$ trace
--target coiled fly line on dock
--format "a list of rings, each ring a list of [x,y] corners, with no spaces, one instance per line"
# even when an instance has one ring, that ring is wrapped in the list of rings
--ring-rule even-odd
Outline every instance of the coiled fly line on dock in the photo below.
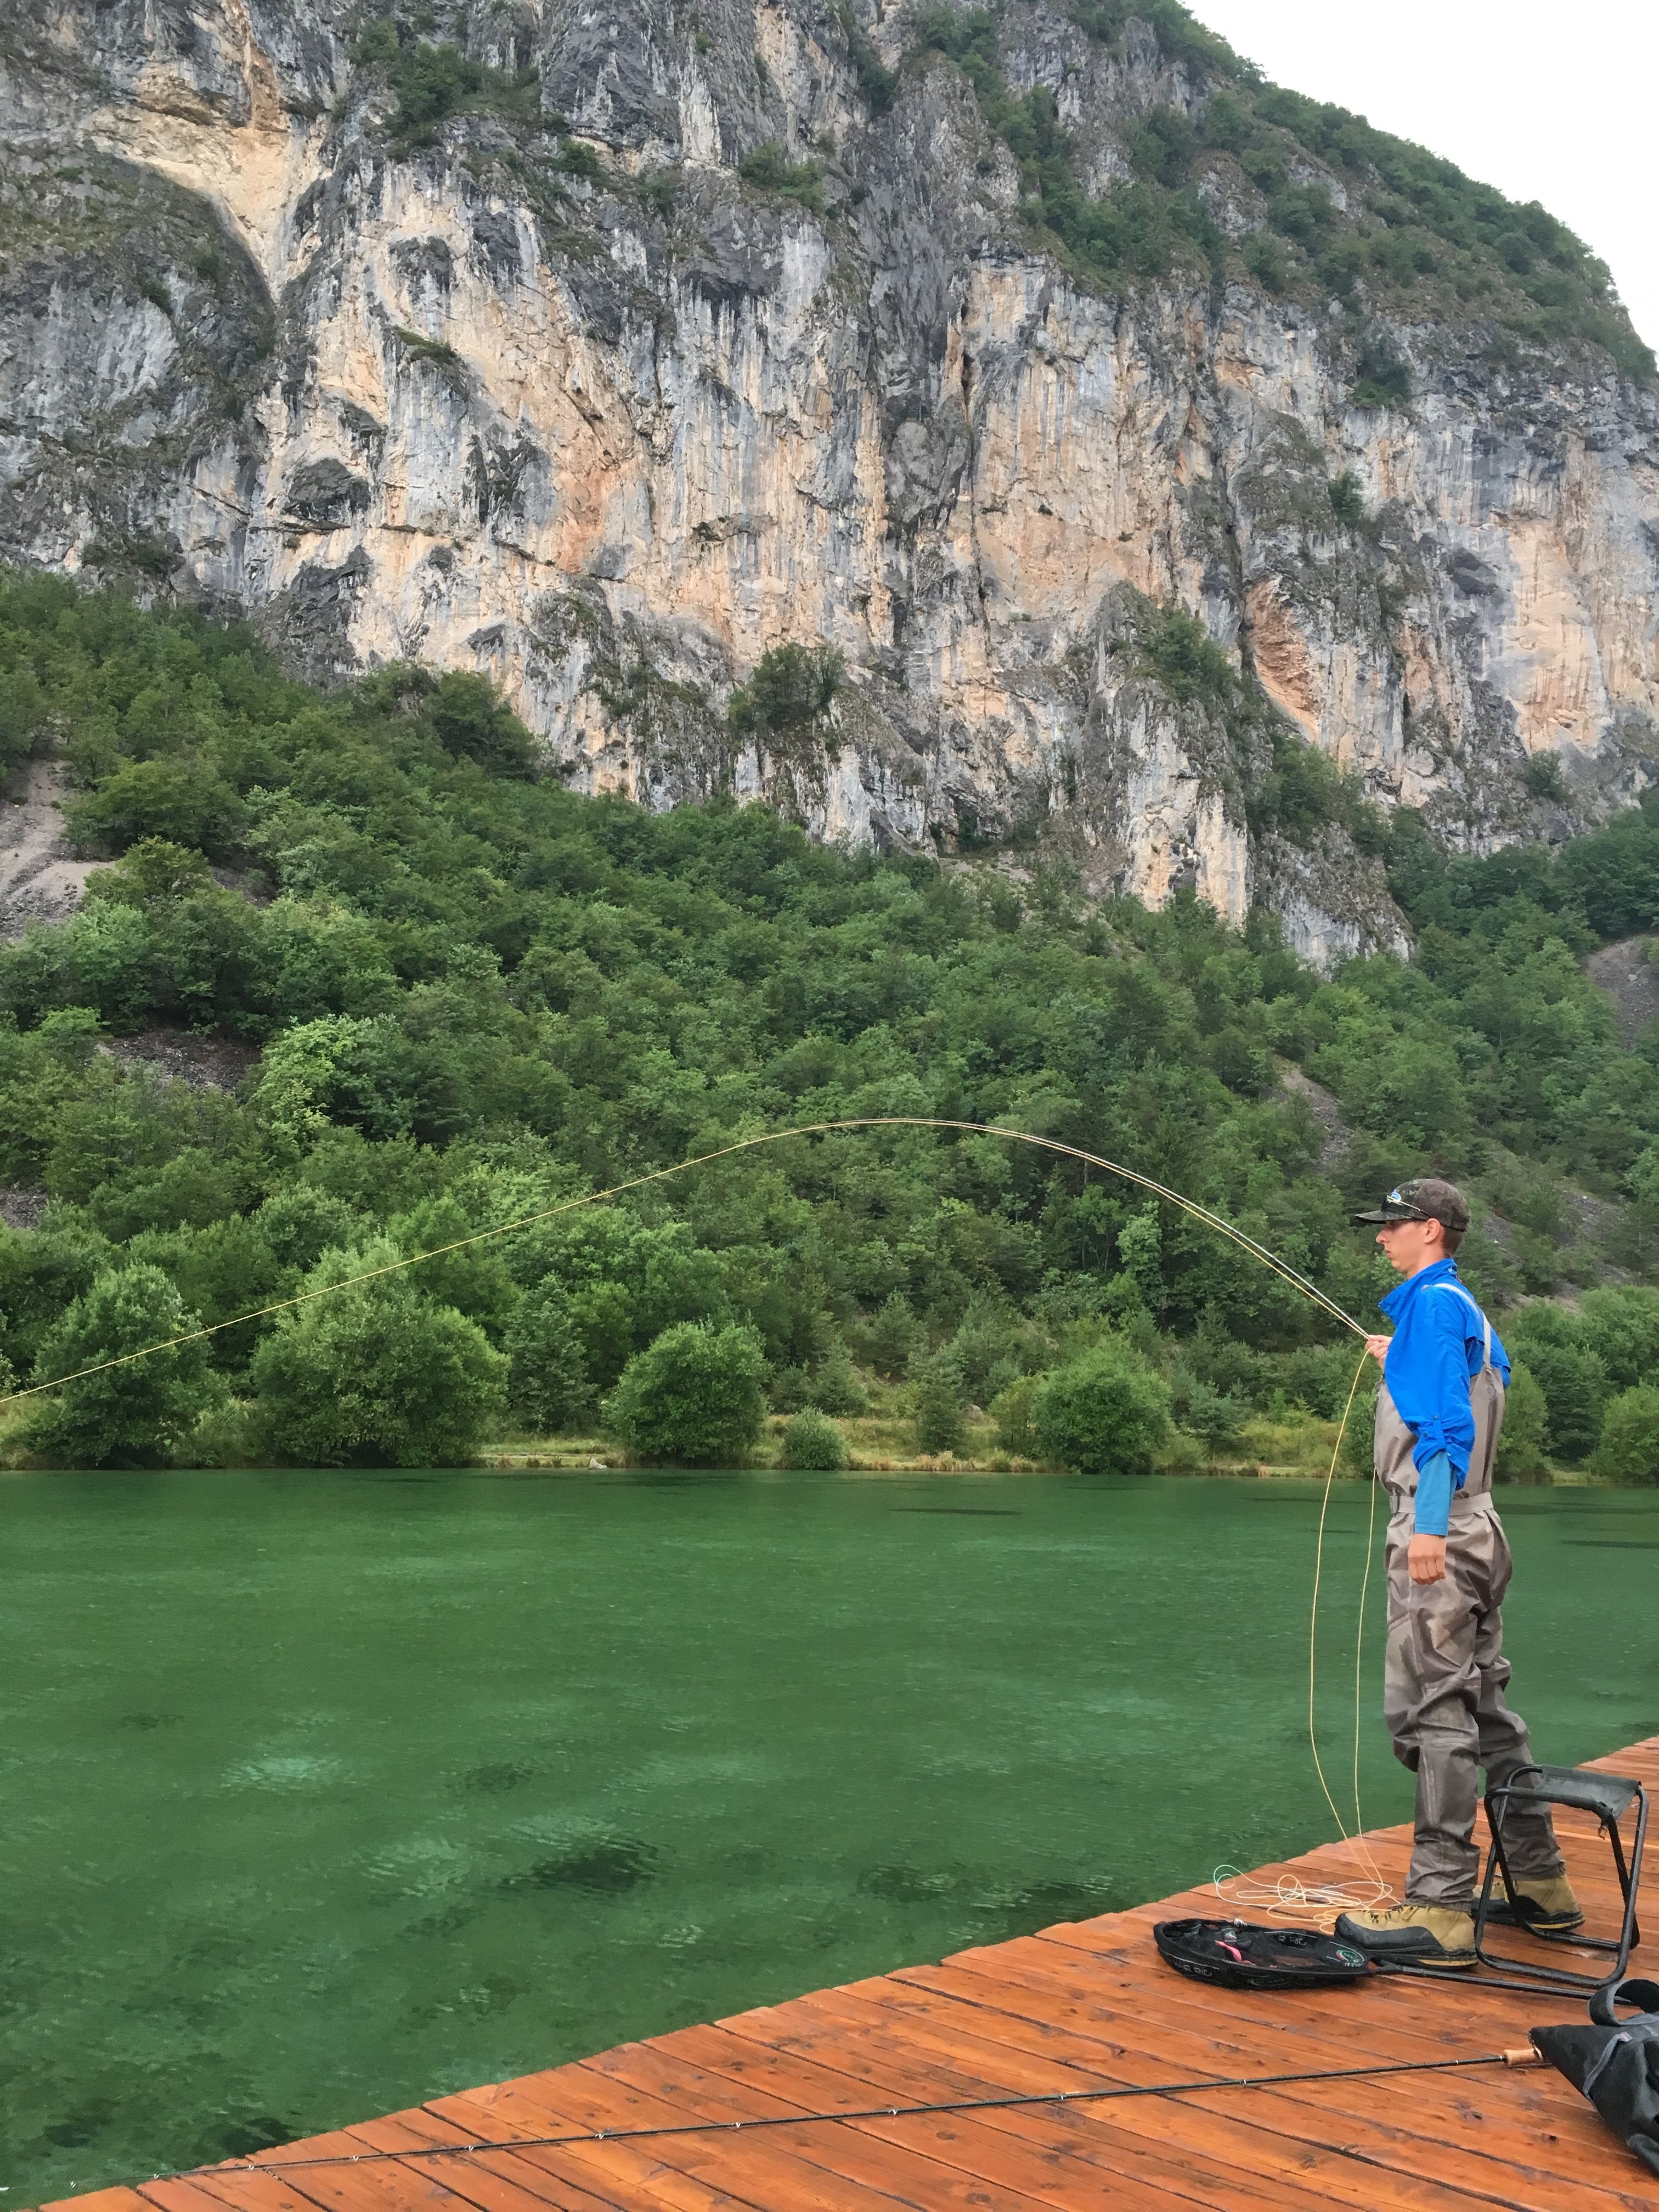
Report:
[[[1365,1338],[1365,1328],[1315,1285],[1267,1248],[1212,1210],[1142,1172],[1063,1140],[1003,1126],[945,1117],[892,1115],[837,1118],[746,1136],[721,1147],[527,1213],[420,1253],[407,1255],[370,1269],[1,1395],[2,1407],[294,1309],[429,1261],[547,1223],[559,1217],[754,1149],[800,1138],[886,1128],[911,1128],[956,1133],[1020,1144],[1098,1168],[1169,1203],[1232,1243],[1357,1336]],[[1360,1664],[1374,1531],[1376,1485],[1371,1485],[1371,1512],[1356,1638],[1353,1769],[1355,1837],[1350,1838],[1320,1761],[1315,1722],[1317,1619],[1328,1510],[1341,1446],[1368,1355],[1363,1354],[1351,1385],[1325,1481],[1318,1522],[1309,1649],[1309,1735],[1322,1792],[1345,1844],[1356,1844],[1366,1861],[1367,1878],[1358,1885],[1304,1885],[1293,1881],[1246,1887],[1232,1869],[1218,1869],[1213,1887],[1229,1904],[1294,1918],[1387,1902],[1393,1893],[1370,1856],[1359,1803]]]

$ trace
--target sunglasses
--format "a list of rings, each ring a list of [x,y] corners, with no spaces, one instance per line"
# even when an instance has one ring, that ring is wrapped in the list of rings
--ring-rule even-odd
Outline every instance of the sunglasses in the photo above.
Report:
[[[1388,1193],[1385,1204],[1399,1206],[1409,1209],[1407,1218],[1418,1222],[1435,1218],[1424,1213],[1413,1205],[1413,1201],[1405,1199],[1398,1188]]]

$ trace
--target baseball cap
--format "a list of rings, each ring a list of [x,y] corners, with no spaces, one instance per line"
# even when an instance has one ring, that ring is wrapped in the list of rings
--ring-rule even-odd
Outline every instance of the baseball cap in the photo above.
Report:
[[[1443,1179],[1430,1177],[1409,1181],[1391,1190],[1379,1208],[1355,1213],[1352,1218],[1356,1224],[1386,1224],[1417,1220],[1437,1219],[1451,1231],[1466,1231],[1471,1220],[1468,1204],[1456,1186]]]

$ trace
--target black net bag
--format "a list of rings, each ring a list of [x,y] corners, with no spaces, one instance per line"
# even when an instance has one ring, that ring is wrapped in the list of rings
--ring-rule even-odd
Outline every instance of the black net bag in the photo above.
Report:
[[[1354,1947],[1313,1930],[1256,1925],[1237,1921],[1190,1919],[1158,1923],[1152,1930],[1158,1952],[1167,1965],[1190,1978],[1234,1988],[1275,1990],[1328,1986],[1362,1979],[1373,1970],[1364,1954]]]

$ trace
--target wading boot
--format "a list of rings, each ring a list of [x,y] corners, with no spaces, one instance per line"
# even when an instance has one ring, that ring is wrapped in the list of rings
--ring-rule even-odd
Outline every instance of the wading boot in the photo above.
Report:
[[[1455,1971],[1475,1966],[1473,1913],[1467,1909],[1410,1903],[1390,1909],[1345,1912],[1337,1919],[1334,1933],[1339,1939],[1354,1944],[1376,1961]]]
[[[1507,1894],[1501,1878],[1496,1886],[1487,1914],[1489,1921],[1535,1929],[1547,1933],[1565,1932],[1582,1925],[1584,1917],[1567,1878],[1516,1875],[1514,1896]]]

